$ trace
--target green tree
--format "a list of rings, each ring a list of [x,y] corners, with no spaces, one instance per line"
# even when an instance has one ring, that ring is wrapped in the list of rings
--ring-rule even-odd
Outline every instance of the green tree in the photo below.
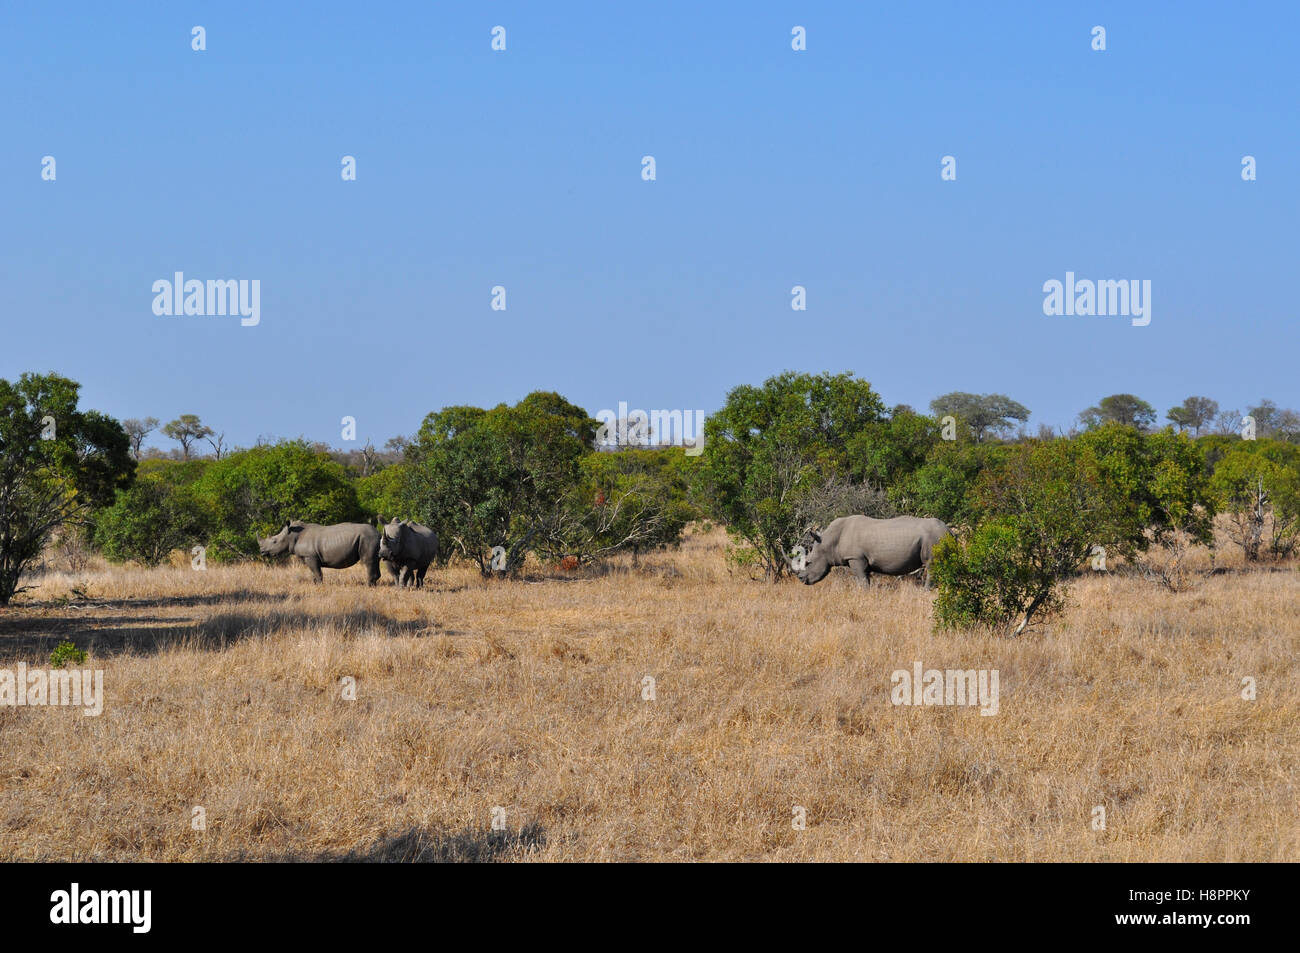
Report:
[[[1151,470],[1147,490],[1154,517],[1148,527],[1155,542],[1164,542],[1172,534],[1186,534],[1193,542],[1210,544],[1213,539],[1213,524],[1217,509],[1215,497],[1210,487],[1210,475],[1199,447],[1183,434],[1175,434],[1167,429],[1147,436],[1145,441],[1146,463]]]
[[[925,464],[934,448],[940,444],[941,430],[937,420],[897,406],[887,420],[867,424],[847,442],[849,474],[852,479],[883,487],[894,485],[912,475]]]
[[[690,469],[694,464],[679,447],[587,453],[580,461],[578,482],[539,523],[535,548],[544,557],[556,559],[572,555],[583,563],[628,550],[635,555],[665,546],[676,545],[686,524],[702,515],[689,499]]]
[[[1242,550],[1248,562],[1255,562],[1266,552],[1274,558],[1285,558],[1294,552],[1300,532],[1300,448],[1278,441],[1258,439],[1234,443],[1215,465],[1210,485],[1228,519],[1228,535]]]
[[[981,442],[992,437],[1005,437],[1014,432],[1017,423],[1024,424],[1030,417],[1029,409],[1005,395],[999,394],[980,395],[961,392],[953,392],[934,399],[930,405],[933,415],[937,418],[950,415],[968,426],[975,441]]]
[[[181,444],[184,459],[188,461],[190,457],[190,448],[196,442],[213,436],[214,432],[211,428],[203,424],[198,416],[193,414],[182,414],[176,419],[163,426],[162,433]]]
[[[1123,529],[1109,544],[1130,557],[1144,551],[1153,543],[1163,545],[1179,534],[1186,534],[1192,542],[1210,543],[1215,505],[1201,449],[1187,437],[1167,430],[1146,435],[1131,427],[1111,422],[1081,435],[1074,442],[1095,456],[1098,468],[1121,507],[1116,510],[1117,524]]]
[[[1167,418],[1180,430],[1191,430],[1194,436],[1200,436],[1202,430],[1206,428],[1215,420],[1219,413],[1219,404],[1210,398],[1198,396],[1189,396],[1178,406],[1170,409],[1167,413]]]
[[[705,448],[700,459],[702,474],[711,495],[711,514],[725,523],[730,533],[752,547],[769,580],[789,572],[788,553],[810,527],[800,521],[810,496],[824,492],[828,481],[850,479],[850,448],[866,429],[883,421],[884,405],[868,383],[848,373],[811,375],[787,372],[767,380],[761,387],[743,385],[730,391],[724,407],[705,422]]]
[[[129,439],[118,422],[94,410],[78,410],[79,384],[53,373],[46,375],[23,374],[15,384],[0,378],[0,606],[7,606],[15,594],[25,588],[19,585],[23,573],[39,555],[53,530],[66,525],[84,522],[94,509],[112,502],[114,491],[130,484],[133,473]]]
[[[227,455],[219,461],[209,461],[192,488],[195,504],[203,515],[203,526],[208,535],[208,558],[217,561],[253,556],[257,554],[256,537],[271,534],[292,518],[325,524],[362,520],[366,517],[357,497],[357,488],[344,467],[328,455],[299,440],[256,447]]]
[[[1000,466],[981,475],[975,490],[986,518],[964,540],[947,540],[937,547],[931,571],[940,591],[934,608],[938,628],[960,628],[981,624],[1007,635],[1015,635],[1062,606],[1064,580],[1089,556],[1095,545],[1116,544],[1131,531],[1125,505],[1089,448],[1074,440],[1017,445]]]
[[[503,569],[508,572],[518,567],[569,494],[580,482],[579,462],[592,446],[598,422],[554,392],[533,392],[513,407],[502,404],[490,410],[471,407],[450,407],[428,415],[405,453],[408,472],[404,493],[406,507],[465,558],[475,562],[485,576],[492,573],[492,551],[499,546],[506,552]]]
[[[397,463],[385,467],[370,475],[358,479],[356,486],[359,503],[368,516],[382,518],[386,520],[394,518],[410,518],[406,511],[406,482],[410,471],[406,464]]]
[[[1087,409],[1080,414],[1080,420],[1086,429],[1093,429],[1107,423],[1117,423],[1121,425],[1134,427],[1140,430],[1147,430],[1154,424],[1157,415],[1154,407],[1145,401],[1131,394],[1116,394],[1103,398],[1098,405]]]
[[[975,443],[970,435],[959,432],[957,441],[937,441],[930,449],[923,464],[911,473],[902,476],[889,484],[888,497],[899,511],[914,515],[939,518],[951,526],[970,526],[979,519],[978,504],[971,493],[980,474],[1006,457],[1010,445],[994,443]]]
[[[115,503],[94,516],[94,540],[106,557],[113,561],[134,560],[153,567],[164,561],[173,550],[186,549],[204,540],[205,521],[187,487],[180,487],[156,474],[140,476],[129,488],[117,491]]]

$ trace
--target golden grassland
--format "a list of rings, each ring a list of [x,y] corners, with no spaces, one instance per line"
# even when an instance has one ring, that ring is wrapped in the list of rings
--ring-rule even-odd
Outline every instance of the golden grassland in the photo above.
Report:
[[[146,569],[98,566],[78,574],[48,574],[0,615],[0,667],[47,663],[53,645],[70,638],[105,672],[106,706],[98,718],[67,708],[0,708],[0,859],[229,860],[1285,861],[1299,858],[1300,572],[1228,572],[1176,593],[1140,577],[1096,573],[1075,581],[1066,613],[1015,640],[931,631],[932,594],[905,578],[858,590],[842,569],[817,587],[759,582],[728,570],[721,531],[690,534],[679,550],[568,574],[537,568],[519,581],[481,580],[473,568],[432,569],[424,592],[365,587],[361,568],[331,572],[318,588],[300,565]],[[927,668],[998,669],[1001,711],[990,718],[975,708],[893,707],[889,675],[920,660]],[[1257,680],[1257,699],[1241,698],[1244,676]],[[1094,806],[1106,808],[1105,830],[1092,830]],[[192,830],[193,807],[203,807],[207,830]],[[356,679],[356,700],[342,698],[343,677]],[[806,808],[806,829],[793,828],[794,806]],[[505,831],[490,829],[496,807],[504,809]],[[655,700],[642,699],[645,676],[655,679]]]

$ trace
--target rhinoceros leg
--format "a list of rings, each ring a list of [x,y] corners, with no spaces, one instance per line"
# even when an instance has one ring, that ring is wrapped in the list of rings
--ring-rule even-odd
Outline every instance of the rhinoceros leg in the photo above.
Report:
[[[323,577],[319,560],[315,555],[301,556],[303,562],[311,572],[315,583],[323,583]]]
[[[418,589],[423,588],[425,576],[427,570],[427,566],[421,566],[417,565],[414,572],[415,586]]]
[[[863,587],[869,587],[869,577],[868,564],[865,557],[856,557],[848,560],[848,565],[859,585]]]

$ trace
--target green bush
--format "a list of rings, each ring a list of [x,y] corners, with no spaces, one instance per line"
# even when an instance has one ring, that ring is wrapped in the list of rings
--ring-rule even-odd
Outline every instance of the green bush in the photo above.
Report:
[[[848,443],[848,461],[851,479],[886,487],[896,485],[904,481],[924,465],[928,457],[941,440],[941,426],[935,419],[901,408],[896,408],[888,420],[866,425]]]
[[[210,464],[192,487],[196,503],[205,516],[207,559],[217,562],[248,557],[257,554],[256,537],[275,533],[288,520],[294,519],[325,524],[366,520],[366,515],[357,497],[357,487],[344,466],[301,440],[281,442],[234,453]]]
[[[60,528],[84,522],[96,508],[111,505],[116,491],[129,486],[133,473],[128,437],[118,422],[96,411],[79,409],[79,384],[58,375],[23,374],[15,384],[0,377],[0,607],[8,606],[13,596],[24,589],[19,581],[42,552],[52,533]]]
[[[74,643],[66,640],[59,643],[51,654],[49,663],[52,668],[63,668],[69,661],[75,665],[84,664],[87,658],[87,653],[83,650],[77,648]]]
[[[539,555],[554,560],[571,554],[583,562],[630,550],[634,555],[678,543],[685,525],[702,514],[689,501],[690,460],[680,447],[653,449],[628,449],[615,452],[588,452],[579,461],[576,484],[547,512],[538,515],[535,548]]]
[[[369,517],[381,517],[386,521],[396,517],[405,519],[409,515],[404,512],[406,504],[406,481],[409,467],[405,464],[399,463],[388,466],[376,473],[356,480],[358,502]]]
[[[151,567],[160,564],[175,549],[187,549],[204,538],[204,520],[189,489],[177,486],[155,474],[139,478],[129,489],[118,491],[114,505],[96,513],[94,521],[94,540],[108,560],[120,562],[133,559]]]
[[[1210,485],[1219,505],[1228,517],[1228,536],[1241,547],[1246,560],[1253,562],[1266,555],[1279,559],[1291,556],[1300,541],[1300,448],[1276,440],[1260,439],[1236,442],[1217,460]]]
[[[161,562],[175,549],[189,550],[193,545],[205,545],[209,561],[220,562],[246,558],[257,554],[256,537],[275,533],[289,518],[325,524],[366,519],[357,495],[358,487],[344,466],[302,441],[286,441],[229,454],[219,461],[144,461],[139,464],[137,483],[118,493],[114,504],[95,515],[95,540],[109,560],[136,560],[152,566]]]
[[[938,629],[964,629],[982,625],[1004,634],[1014,633],[1021,619],[1032,618],[1031,605],[1034,613],[1046,614],[1058,609],[1062,598],[1055,585],[1055,577],[1044,579],[1035,572],[1035,564],[1021,550],[1022,539],[1017,526],[1010,520],[1001,519],[985,523],[964,540],[948,537],[936,547],[930,571],[938,590],[934,611]]]
[[[884,405],[869,384],[848,373],[811,375],[787,372],[767,380],[761,387],[741,386],[729,392],[724,408],[707,419],[701,467],[703,482],[710,494],[710,515],[725,523],[732,537],[752,547],[769,580],[789,572],[788,553],[806,533],[808,514],[817,508],[817,497],[854,479],[853,447],[880,436],[878,427],[884,422]],[[874,472],[891,465],[889,455],[881,451]]]
[[[476,563],[483,575],[491,575],[491,552],[496,545],[506,549],[505,571],[519,567],[528,552],[544,544],[550,523],[582,480],[579,463],[594,441],[597,422],[558,394],[534,391],[513,407],[503,404],[489,410],[471,407],[449,407],[427,416],[406,454],[407,476],[404,485],[402,510],[439,532],[441,545]]]
[[[938,548],[931,570],[940,590],[936,605],[936,626],[941,629],[985,625],[1004,634],[1017,634],[1063,605],[1062,583],[1090,554],[1094,545],[1118,547],[1132,533],[1132,503],[1100,467],[1095,453],[1077,442],[1059,440],[1015,446],[1001,465],[982,474],[974,492],[984,518],[964,541],[945,541]]]
[[[1010,445],[983,443],[976,444],[965,438],[956,442],[942,441],[932,447],[923,465],[889,487],[889,498],[900,511],[914,515],[939,518],[951,526],[974,525],[980,518],[979,502],[972,493],[981,474],[999,465],[1013,451]]]

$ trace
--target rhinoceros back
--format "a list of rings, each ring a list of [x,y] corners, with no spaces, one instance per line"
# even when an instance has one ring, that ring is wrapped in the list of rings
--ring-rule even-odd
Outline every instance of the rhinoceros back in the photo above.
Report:
[[[865,556],[870,572],[892,575],[904,575],[923,568],[929,562],[933,546],[949,532],[948,527],[940,520],[906,516],[884,519],[855,515],[834,520],[827,533],[833,529],[837,535],[837,549],[839,558],[844,561]]]
[[[419,524],[411,523],[406,526],[411,532],[413,554],[412,558],[427,567],[437,556],[438,546],[438,540],[437,533],[429,527]]]
[[[367,523],[341,523],[328,525],[308,524],[299,538],[295,551],[299,556],[309,553],[315,556],[323,567],[336,569],[347,568],[359,562],[373,563],[377,565],[379,544],[378,532]]]

